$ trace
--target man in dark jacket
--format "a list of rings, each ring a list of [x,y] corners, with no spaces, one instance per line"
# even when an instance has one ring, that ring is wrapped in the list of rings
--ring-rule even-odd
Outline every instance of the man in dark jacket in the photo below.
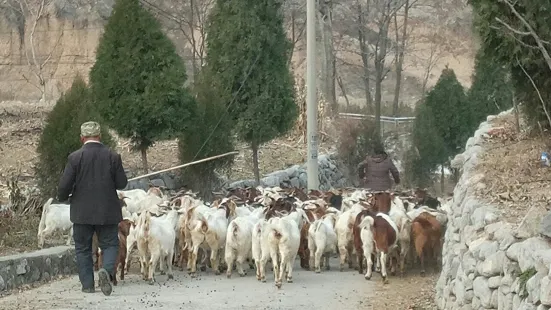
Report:
[[[395,184],[399,184],[400,180],[399,173],[393,162],[384,150],[383,145],[377,145],[374,149],[374,155],[367,158],[359,164],[358,168],[359,178],[364,181],[366,188],[374,192],[391,190],[391,186],[390,173],[394,180]]]
[[[92,252],[92,235],[96,232],[103,255],[103,266],[98,273],[98,281],[102,292],[107,296],[111,294],[112,290],[111,282],[116,271],[114,268],[118,250],[118,225],[122,218],[122,212],[116,189],[123,190],[128,182],[122,163],[121,156],[108,148],[100,142],[100,125],[95,122],[87,122],[81,125],[81,137],[82,147],[68,156],[68,161],[58,187],[58,201],[67,201],[70,195],[70,219],[73,224],[73,235],[80,281],[82,285],[82,291],[88,293],[94,293],[94,278]]]

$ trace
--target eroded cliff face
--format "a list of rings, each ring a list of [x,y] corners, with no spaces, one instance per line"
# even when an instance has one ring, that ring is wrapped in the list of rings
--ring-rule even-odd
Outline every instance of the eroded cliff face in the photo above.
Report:
[[[93,3],[86,1],[67,1],[61,0],[47,1],[43,10],[39,13],[39,6],[35,6],[30,9],[20,5],[17,0],[13,0],[0,7],[0,100],[37,100],[44,96],[47,100],[57,98],[61,92],[69,86],[77,72],[87,78],[87,74],[95,58],[95,50],[107,18],[111,12],[113,1],[100,1]]]

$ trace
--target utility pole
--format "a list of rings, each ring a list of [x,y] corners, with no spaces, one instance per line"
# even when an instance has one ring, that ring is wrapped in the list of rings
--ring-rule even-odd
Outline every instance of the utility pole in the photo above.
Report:
[[[308,190],[319,190],[318,161],[318,142],[317,117],[318,111],[316,79],[316,25],[316,0],[307,0],[307,32],[306,36],[307,42],[307,65],[306,80],[307,92],[306,96],[307,106],[307,137],[308,149],[307,172]]]

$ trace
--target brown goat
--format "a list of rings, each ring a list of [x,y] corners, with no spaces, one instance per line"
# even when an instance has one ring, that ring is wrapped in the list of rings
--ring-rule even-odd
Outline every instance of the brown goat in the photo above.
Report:
[[[118,235],[119,243],[116,261],[115,263],[113,277],[113,284],[117,286],[117,280],[116,273],[120,264],[121,268],[120,275],[121,280],[124,280],[125,264],[127,252],[126,245],[126,239],[129,234],[130,227],[133,222],[127,219],[122,220],[124,221],[119,222],[118,227]],[[97,265],[98,269],[102,267],[103,253],[98,253]],[[93,236],[96,236],[95,232]]]
[[[435,269],[437,272],[439,268],[439,264],[438,260],[442,246],[441,242],[442,228],[436,217],[427,212],[423,212],[412,221],[412,237],[414,246],[421,263],[421,276],[425,276],[425,256],[431,253],[435,261]]]

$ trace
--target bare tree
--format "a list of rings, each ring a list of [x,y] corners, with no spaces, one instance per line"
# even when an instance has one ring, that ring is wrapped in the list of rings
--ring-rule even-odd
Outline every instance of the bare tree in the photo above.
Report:
[[[283,10],[286,16],[287,31],[288,31],[290,39],[292,45],[290,54],[288,64],[291,65],[292,59],[295,51],[302,50],[303,46],[302,42],[305,34],[306,26],[306,14],[305,10],[306,4],[304,1],[288,0],[284,2]],[[306,59],[301,59],[301,62],[296,65],[299,65]]]
[[[53,0],[19,0],[15,1],[5,1],[1,4],[5,7],[9,7],[25,18],[25,22],[30,22],[29,26],[30,30],[28,34],[24,31],[21,34],[21,47],[24,51],[28,69],[32,76],[28,76],[22,72],[22,77],[31,85],[37,88],[41,94],[40,100],[45,102],[47,95],[47,84],[52,78],[56,70],[51,68],[55,68],[59,60],[61,52],[60,49],[60,42],[64,33],[62,28],[54,40],[49,52],[42,49],[37,42],[37,29],[42,21],[48,18],[47,10],[53,2]]]
[[[152,12],[163,19],[169,31],[178,31],[183,35],[187,43],[189,51],[191,55],[191,75],[195,81],[200,70],[205,63],[206,51],[206,27],[208,15],[214,3],[214,0],[179,0],[155,2],[150,0],[141,0]]]
[[[403,21],[401,27],[399,27],[398,22],[398,14],[394,14],[394,25],[396,37],[396,81],[394,93],[393,108],[393,114],[396,118],[398,115],[399,102],[401,86],[403,67],[406,44],[408,37],[408,32],[409,10],[418,0],[405,0],[404,5],[404,10]],[[401,29],[401,37],[399,33]]]
[[[318,19],[322,44],[323,44],[322,53],[322,75],[323,87],[321,88],[324,98],[330,105],[332,114],[334,115],[338,112],[338,107],[336,97],[336,61],[333,36],[333,0],[318,0]]]
[[[371,18],[368,20],[373,20],[376,26],[378,34],[377,40],[373,43],[374,57],[375,81],[374,106],[375,110],[376,133],[380,135],[380,125],[382,93],[382,82],[390,70],[385,67],[390,41],[388,37],[389,28],[394,16],[397,12],[404,4],[404,2],[393,0],[373,0],[372,12],[370,12]]]
[[[434,32],[426,38],[427,43],[429,44],[427,56],[423,61],[424,63],[424,72],[422,82],[422,96],[426,93],[427,89],[427,85],[433,71],[435,67],[439,60],[443,57],[444,53],[444,49],[441,44],[443,38],[436,32]]]

